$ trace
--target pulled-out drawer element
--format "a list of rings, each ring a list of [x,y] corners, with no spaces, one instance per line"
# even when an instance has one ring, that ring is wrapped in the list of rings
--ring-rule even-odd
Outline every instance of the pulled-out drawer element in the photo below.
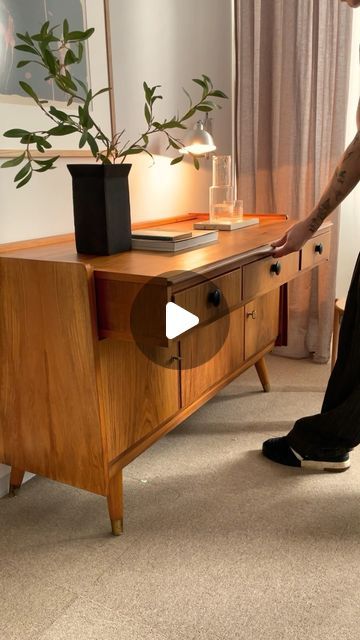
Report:
[[[304,270],[315,266],[320,263],[327,261],[329,258],[330,253],[331,235],[329,231],[313,238],[305,244],[301,251],[301,269]]]
[[[173,299],[174,302],[199,317],[200,324],[210,322],[222,316],[232,309],[240,306],[242,297],[241,292],[241,270],[240,268],[233,271],[189,288],[174,294]]]
[[[299,253],[295,252],[281,258],[267,258],[254,262],[243,267],[243,296],[245,300],[250,299],[279,287],[286,282],[290,280],[298,274],[299,270]]]
[[[156,346],[168,346],[168,341],[166,337],[166,304],[169,300],[170,295],[166,280],[153,278],[146,282],[136,282],[120,280],[107,275],[102,272],[95,272],[95,283],[97,314],[98,332],[100,338],[109,338],[148,344]]]

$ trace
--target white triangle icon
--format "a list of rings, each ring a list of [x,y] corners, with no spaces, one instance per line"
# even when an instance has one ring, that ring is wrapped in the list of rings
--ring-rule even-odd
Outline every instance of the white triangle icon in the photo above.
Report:
[[[176,304],[172,302],[168,302],[166,305],[166,337],[169,339],[173,339],[193,327],[199,324],[199,317]]]

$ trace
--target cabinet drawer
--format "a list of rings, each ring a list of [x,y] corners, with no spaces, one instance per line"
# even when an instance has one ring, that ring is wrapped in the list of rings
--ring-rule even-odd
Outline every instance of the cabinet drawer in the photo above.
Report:
[[[240,268],[233,271],[197,285],[175,294],[172,299],[175,303],[198,316],[200,324],[210,322],[222,316],[230,310],[240,305],[242,296],[241,293],[241,270]]]
[[[299,252],[290,254],[278,259],[270,257],[254,262],[243,267],[243,298],[247,300],[276,288],[295,277],[299,271]]]
[[[318,264],[328,260],[330,253],[331,235],[329,231],[311,239],[305,244],[301,251],[301,269],[303,270],[314,267]]]

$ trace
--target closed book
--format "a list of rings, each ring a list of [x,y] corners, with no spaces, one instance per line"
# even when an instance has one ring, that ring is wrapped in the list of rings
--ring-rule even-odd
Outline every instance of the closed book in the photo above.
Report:
[[[192,231],[183,231],[167,230],[148,228],[144,228],[136,231],[132,231],[132,238],[141,239],[145,239],[167,241],[177,241],[192,237]]]
[[[132,238],[132,248],[136,250],[163,251],[172,252],[195,248],[218,241],[218,231],[191,231],[191,237],[182,240],[174,241],[155,240],[136,238]]]

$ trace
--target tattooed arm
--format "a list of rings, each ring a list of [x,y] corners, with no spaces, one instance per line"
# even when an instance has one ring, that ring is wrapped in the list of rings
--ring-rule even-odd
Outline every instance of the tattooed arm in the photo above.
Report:
[[[300,249],[304,244],[317,230],[325,219],[347,196],[360,180],[360,129],[344,153],[329,183],[325,189],[318,203],[308,217],[291,227],[283,237],[271,243],[275,249],[273,255],[275,257],[279,257]]]

